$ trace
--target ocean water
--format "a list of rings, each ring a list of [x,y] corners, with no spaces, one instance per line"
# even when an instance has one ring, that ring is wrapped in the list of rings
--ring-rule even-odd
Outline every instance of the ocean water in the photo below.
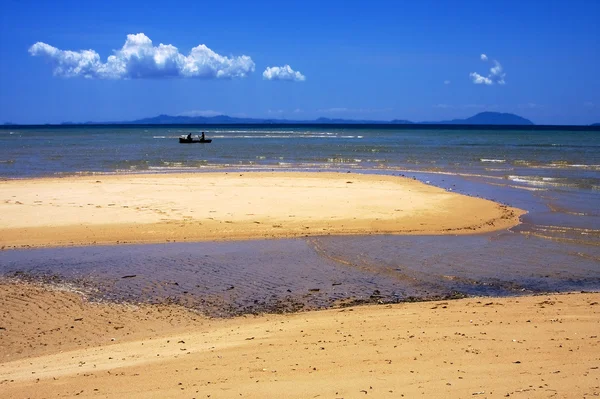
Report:
[[[192,127],[174,126],[129,126],[116,125],[96,127],[79,126],[65,127],[0,127],[0,177],[25,177],[73,173],[201,170],[219,168],[267,168],[411,170],[479,174],[505,178],[513,182],[538,187],[556,186],[598,189],[600,165],[600,129],[571,131],[565,130],[447,129],[412,129],[403,127],[359,126],[278,126],[269,125]],[[199,134],[203,131],[215,141],[209,145],[178,145],[177,137],[186,133]]]
[[[127,300],[174,301],[215,314],[234,314],[247,311],[325,307],[343,301],[362,300],[391,301],[459,295],[511,295],[523,293],[600,289],[600,130],[591,128],[527,130],[501,128],[380,126],[278,126],[274,125],[228,126],[115,126],[0,127],[0,178],[9,179],[80,174],[202,172],[221,170],[263,170],[346,171],[407,176],[457,192],[486,198],[528,210],[520,225],[508,231],[476,236],[444,237],[316,237],[295,240],[253,241],[241,243],[201,243],[110,247],[110,251],[91,247],[0,252],[0,276],[51,276],[86,287],[100,297]],[[210,144],[179,144],[177,138],[182,134],[203,132],[214,141]],[[135,273],[135,278],[120,279]]]

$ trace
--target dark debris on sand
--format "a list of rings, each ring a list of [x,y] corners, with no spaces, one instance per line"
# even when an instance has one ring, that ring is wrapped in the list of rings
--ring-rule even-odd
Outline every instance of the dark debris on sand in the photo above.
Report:
[[[360,305],[383,304],[393,304],[407,302],[440,301],[465,298],[474,295],[467,290],[451,290],[432,292],[424,290],[422,295],[410,295],[393,292],[382,292],[378,288],[364,295],[342,295],[312,288],[301,292],[294,292],[290,289],[277,293],[254,293],[252,298],[233,295],[236,290],[231,285],[220,293],[190,293],[174,281],[153,282],[171,288],[159,295],[138,287],[137,291],[131,289],[129,285],[116,287],[120,281],[136,281],[133,275],[120,276],[113,281],[83,277],[64,277],[57,273],[17,271],[3,277],[7,282],[18,281],[66,288],[82,294],[91,302],[104,302],[142,304],[178,305],[195,311],[208,317],[225,318],[249,315],[272,314],[282,314],[330,308],[343,308]],[[534,290],[526,290],[519,284],[503,281],[490,281],[485,282],[473,281],[460,283],[472,287],[493,287],[506,295],[541,293]]]

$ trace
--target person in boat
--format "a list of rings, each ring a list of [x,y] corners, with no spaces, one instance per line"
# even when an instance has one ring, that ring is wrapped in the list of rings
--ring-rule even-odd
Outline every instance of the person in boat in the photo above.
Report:
[[[191,141],[192,139],[192,135],[193,134],[189,133],[186,138]]]
[[[202,132],[200,140],[201,139],[203,142],[205,139],[205,134],[206,133]]]

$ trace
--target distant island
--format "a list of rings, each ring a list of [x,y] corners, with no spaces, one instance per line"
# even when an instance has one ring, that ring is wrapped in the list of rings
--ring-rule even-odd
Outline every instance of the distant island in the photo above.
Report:
[[[323,117],[313,120],[299,120],[277,119],[245,118],[232,117],[225,115],[221,115],[208,117],[198,116],[181,116],[159,115],[159,116],[117,123],[128,124],[221,124],[413,124],[413,122],[405,120],[395,120],[389,121],[338,119],[325,118]]]
[[[447,121],[435,122],[422,122],[422,123],[445,124],[475,125],[534,125],[534,122],[517,115],[508,113],[488,112],[481,112],[469,118],[463,119],[456,119]]]
[[[363,120],[322,117],[312,120],[269,119],[238,117],[233,117],[225,115],[209,116],[185,116],[181,115],[175,116],[162,114],[157,116],[129,121],[88,122],[78,123],[67,121],[57,124],[43,124],[47,126],[108,125],[212,125],[239,124],[269,124],[290,125],[313,124],[322,125],[326,124],[365,125],[413,125],[418,126],[441,125],[504,126],[536,126],[533,122],[516,114],[493,112],[482,112],[468,118],[437,121],[420,121],[416,122],[407,120],[395,119],[387,121],[377,120]],[[16,126],[21,125],[5,121],[4,126]],[[599,127],[599,122],[588,126]]]
[[[600,123],[593,123],[595,124],[591,124],[590,126],[600,126]]]
[[[163,124],[400,124],[404,125],[409,124],[463,125],[535,125],[532,121],[514,114],[493,112],[483,112],[466,119],[455,119],[446,121],[428,122],[415,122],[396,119],[388,121],[374,120],[357,120],[336,118],[336,119],[322,117],[314,120],[261,119],[259,118],[241,118],[222,115],[208,117],[200,116],[181,116],[159,115],[159,116],[123,122],[115,122],[122,124],[142,124],[146,125]],[[71,124],[67,122],[63,124]]]

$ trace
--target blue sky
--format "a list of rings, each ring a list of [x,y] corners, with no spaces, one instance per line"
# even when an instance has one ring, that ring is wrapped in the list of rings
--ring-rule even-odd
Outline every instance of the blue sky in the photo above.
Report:
[[[0,9],[0,122],[45,123],[130,120],[162,114],[217,115],[302,119],[324,117],[356,119],[429,121],[466,117],[482,111],[513,112],[528,118],[539,124],[587,124],[600,121],[600,47],[599,0],[554,1],[382,1],[218,1],[53,1],[1,0]]]

